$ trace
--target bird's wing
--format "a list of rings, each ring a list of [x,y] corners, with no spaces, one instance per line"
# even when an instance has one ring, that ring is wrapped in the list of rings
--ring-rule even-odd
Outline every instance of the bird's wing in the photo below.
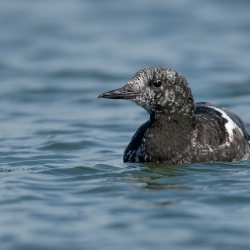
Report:
[[[146,131],[150,124],[150,121],[147,121],[147,122],[140,126],[132,138],[131,141],[127,147],[124,152],[124,156],[123,158],[124,162],[129,162],[127,161],[133,162],[135,161],[136,153],[140,146],[141,146],[143,137]]]
[[[245,139],[249,141],[250,144],[250,136],[249,134],[246,126],[242,119],[237,115],[229,110],[225,108],[222,108],[223,111],[235,122],[241,131]]]

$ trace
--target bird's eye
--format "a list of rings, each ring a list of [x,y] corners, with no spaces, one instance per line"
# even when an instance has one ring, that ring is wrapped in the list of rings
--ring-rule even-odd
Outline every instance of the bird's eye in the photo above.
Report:
[[[160,80],[155,80],[157,81],[153,81],[155,82],[153,83],[155,87],[160,87],[162,83]]]

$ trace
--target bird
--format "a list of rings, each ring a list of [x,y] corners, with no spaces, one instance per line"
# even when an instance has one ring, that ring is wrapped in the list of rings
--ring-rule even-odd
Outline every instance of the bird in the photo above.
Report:
[[[202,162],[236,162],[249,159],[250,155],[250,137],[245,124],[239,116],[225,108],[219,108],[208,102],[201,102],[195,103],[191,89],[186,79],[181,75],[175,71],[167,67],[148,67],[137,71],[124,87],[103,93],[97,98],[122,99],[133,102],[145,109],[150,115],[149,120],[139,127],[124,152],[123,162],[144,163],[148,162],[170,164],[188,164]]]

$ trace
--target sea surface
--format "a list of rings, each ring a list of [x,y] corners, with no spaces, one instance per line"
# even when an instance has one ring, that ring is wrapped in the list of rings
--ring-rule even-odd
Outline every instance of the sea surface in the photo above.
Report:
[[[149,118],[146,111],[132,103],[119,100],[96,99],[103,92],[122,87],[138,69],[148,66],[167,66],[181,73],[189,82],[196,101],[208,101],[220,107],[225,107],[240,115],[250,131],[250,0],[236,0],[207,1],[189,0],[150,1],[146,0],[121,1],[113,0],[80,0],[6,1],[0,0],[0,240],[0,250],[85,249],[133,249],[210,250],[214,249],[227,250],[250,249],[250,160],[237,163],[204,163],[170,166],[162,164],[125,164],[122,160],[124,150],[137,128]]]

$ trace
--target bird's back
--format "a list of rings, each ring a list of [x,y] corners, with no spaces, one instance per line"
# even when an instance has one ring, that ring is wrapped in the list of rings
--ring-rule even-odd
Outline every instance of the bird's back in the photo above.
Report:
[[[198,161],[238,161],[248,159],[250,155],[250,137],[247,130],[246,126],[242,120],[238,116],[232,112],[226,109],[220,109],[216,107],[209,103],[202,102],[196,104],[196,122],[197,140],[197,144],[200,148],[199,157]]]

